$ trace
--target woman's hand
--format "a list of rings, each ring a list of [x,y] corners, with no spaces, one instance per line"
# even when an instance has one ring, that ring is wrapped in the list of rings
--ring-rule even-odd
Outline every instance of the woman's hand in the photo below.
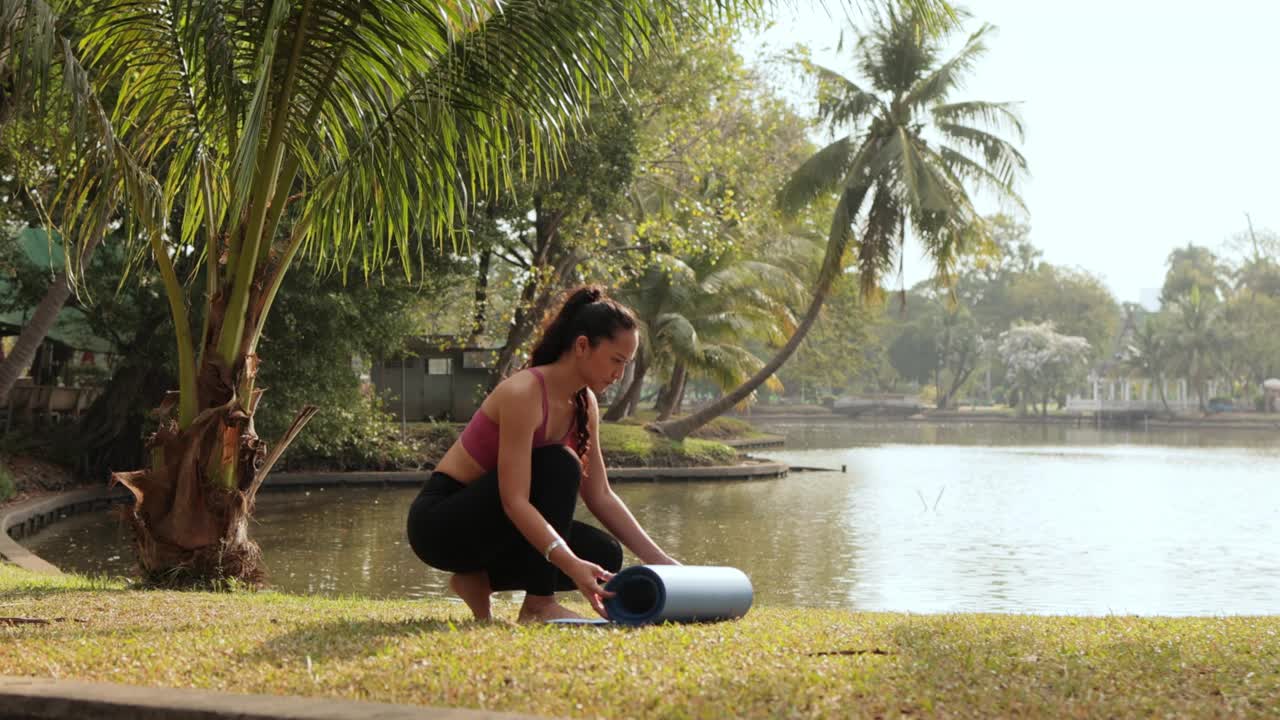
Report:
[[[613,597],[615,593],[605,591],[602,585],[613,577],[612,573],[593,563],[583,560],[579,560],[566,574],[572,581],[578,590],[587,600],[591,606],[602,618],[609,619],[602,602],[606,599]]]
[[[683,565],[680,562],[664,553],[655,560],[647,563],[653,565]]]

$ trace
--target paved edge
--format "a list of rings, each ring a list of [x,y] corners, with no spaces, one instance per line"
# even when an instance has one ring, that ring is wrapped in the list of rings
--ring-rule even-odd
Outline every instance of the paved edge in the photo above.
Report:
[[[10,534],[13,529],[23,526],[26,532],[37,530],[61,518],[63,511],[69,508],[74,511],[101,507],[123,498],[127,492],[122,488],[101,487],[63,492],[41,498],[0,511],[0,556],[26,570],[42,574],[61,574],[59,569],[28,550],[15,540]]]
[[[243,694],[201,690],[141,687],[117,684],[25,677],[0,676],[0,720],[78,720],[83,717],[104,720],[344,720],[363,717],[368,720],[516,720],[538,716],[478,710],[443,708],[324,698]]]
[[[58,568],[26,549],[9,534],[11,530],[25,525],[24,533],[40,529],[64,516],[64,510],[72,509],[72,513],[127,500],[130,494],[122,488],[99,487],[59,493],[0,510],[0,557],[30,572],[53,575],[62,574]],[[773,479],[787,476],[790,468],[785,463],[763,462],[735,466],[612,468],[607,471],[611,480],[664,482],[677,481]],[[430,475],[430,471],[380,471],[365,472],[271,473],[263,485],[264,490],[284,490],[326,486],[421,486]],[[0,720],[8,720],[1,709]]]

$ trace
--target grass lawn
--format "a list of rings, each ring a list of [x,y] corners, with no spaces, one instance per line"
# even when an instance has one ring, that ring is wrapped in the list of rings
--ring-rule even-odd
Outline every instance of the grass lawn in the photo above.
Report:
[[[1032,717],[1273,717],[1280,713],[1280,618],[1143,619],[1131,617],[1078,618],[984,615],[931,616],[759,607],[741,621],[703,626],[671,626],[618,630],[474,624],[460,604],[440,600],[408,601],[309,598],[269,593],[208,594],[126,590],[122,585],[73,577],[46,579],[0,564],[0,617],[46,618],[48,625],[0,623],[0,673],[260,693],[308,695],[516,711],[571,717],[887,717],[891,716]],[[515,606],[503,605],[499,614],[513,618]]]

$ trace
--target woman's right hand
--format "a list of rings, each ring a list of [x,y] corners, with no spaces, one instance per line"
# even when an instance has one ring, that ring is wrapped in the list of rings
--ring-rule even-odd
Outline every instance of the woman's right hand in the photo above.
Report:
[[[612,597],[616,594],[604,590],[603,583],[608,582],[614,575],[594,563],[584,560],[578,559],[576,563],[566,574],[572,581],[594,610],[603,618],[609,619],[603,604],[604,600]]]

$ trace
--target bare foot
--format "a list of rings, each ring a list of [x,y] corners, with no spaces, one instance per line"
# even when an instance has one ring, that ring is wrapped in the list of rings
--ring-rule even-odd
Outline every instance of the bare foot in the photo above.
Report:
[[[516,621],[521,624],[538,623],[556,619],[579,619],[583,616],[555,602],[553,596],[527,596]]]
[[[490,595],[492,591],[487,573],[483,571],[478,572],[454,574],[449,581],[449,588],[462,599],[473,613],[476,620],[491,620],[491,614]]]

